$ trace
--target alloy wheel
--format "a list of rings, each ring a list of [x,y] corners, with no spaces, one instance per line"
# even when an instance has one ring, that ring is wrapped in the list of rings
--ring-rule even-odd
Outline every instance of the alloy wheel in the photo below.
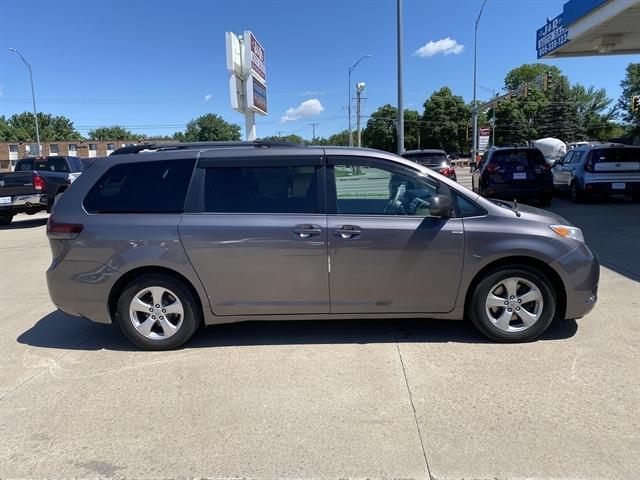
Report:
[[[539,287],[529,280],[519,277],[510,277],[500,281],[491,288],[485,302],[485,310],[490,321],[499,329],[506,332],[520,332],[526,330],[532,326],[540,319],[544,306],[543,297]]]
[[[134,295],[129,307],[130,319],[136,331],[146,338],[154,340],[161,340],[173,336],[181,327],[184,317],[184,307],[175,293],[163,287],[154,286],[145,288]]]

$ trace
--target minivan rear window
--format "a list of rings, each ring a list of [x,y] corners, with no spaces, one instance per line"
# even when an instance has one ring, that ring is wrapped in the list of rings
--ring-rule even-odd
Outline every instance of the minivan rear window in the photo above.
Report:
[[[204,208],[206,212],[225,213],[318,213],[317,190],[317,177],[318,167],[312,166],[283,166],[281,167],[215,167],[206,169],[204,195]]]
[[[90,190],[84,200],[85,210],[90,213],[182,213],[191,177],[196,159],[180,159],[120,164],[112,167],[98,180]]]

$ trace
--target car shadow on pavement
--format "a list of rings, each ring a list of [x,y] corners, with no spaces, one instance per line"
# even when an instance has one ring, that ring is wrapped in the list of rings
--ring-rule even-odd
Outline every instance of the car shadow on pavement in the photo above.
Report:
[[[182,348],[197,348],[268,345],[346,344],[399,343],[463,343],[488,344],[492,342],[484,337],[468,322],[435,319],[377,320],[331,320],[243,322],[211,326],[199,330]],[[55,310],[42,318],[32,327],[17,338],[19,343],[36,347],[72,350],[97,350],[134,351],[138,349],[127,340],[117,326],[96,324],[85,319],[71,316]],[[578,326],[576,321],[555,321],[537,341],[561,340],[571,338],[576,334]]]
[[[36,218],[29,218],[22,220],[14,220],[8,225],[0,226],[0,231],[5,230],[21,229],[30,228],[34,228],[43,226],[47,223],[48,217],[40,217]]]

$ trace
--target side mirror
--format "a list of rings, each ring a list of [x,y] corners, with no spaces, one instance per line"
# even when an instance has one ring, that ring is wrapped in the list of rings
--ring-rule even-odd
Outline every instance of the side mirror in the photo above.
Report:
[[[453,207],[450,197],[446,195],[442,194],[438,194],[431,197],[430,202],[430,206],[429,211],[431,216],[443,218],[449,218],[451,215],[451,211]]]

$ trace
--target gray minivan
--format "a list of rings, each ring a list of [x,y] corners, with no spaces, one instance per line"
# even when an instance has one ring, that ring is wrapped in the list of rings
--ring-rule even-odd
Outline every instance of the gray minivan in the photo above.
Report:
[[[127,337],[141,348],[158,350],[174,348],[187,341],[199,326],[247,320],[414,318],[470,319],[483,334],[497,341],[516,342],[536,339],[554,319],[575,319],[586,315],[596,303],[600,264],[585,243],[581,231],[559,216],[534,208],[487,200],[425,167],[392,154],[367,149],[307,147],[269,142],[128,146],[106,158],[96,159],[62,196],[47,224],[53,258],[46,277],[52,302],[62,311],[103,323],[117,322]]]

